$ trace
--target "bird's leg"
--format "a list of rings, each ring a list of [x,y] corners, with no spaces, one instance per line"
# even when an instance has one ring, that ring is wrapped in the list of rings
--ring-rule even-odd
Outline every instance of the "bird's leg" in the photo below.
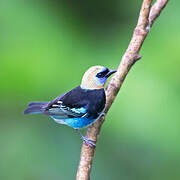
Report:
[[[96,140],[91,139],[84,136],[82,134],[79,129],[76,129],[76,130],[79,134],[84,142],[91,147],[96,146],[96,144],[92,142],[96,142]]]
[[[102,117],[106,115],[106,113],[102,112],[104,113],[101,113],[100,117]]]

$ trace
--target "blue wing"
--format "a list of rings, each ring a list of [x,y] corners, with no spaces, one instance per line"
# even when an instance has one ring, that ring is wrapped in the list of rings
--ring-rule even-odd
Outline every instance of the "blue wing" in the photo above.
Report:
[[[61,119],[72,118],[79,118],[84,117],[87,113],[87,108],[85,107],[76,108],[76,107],[71,108],[63,104],[64,103],[60,100],[58,100],[53,103],[53,105],[51,102],[51,105],[47,107],[46,111],[44,112],[47,114],[48,114],[52,116],[57,116]]]

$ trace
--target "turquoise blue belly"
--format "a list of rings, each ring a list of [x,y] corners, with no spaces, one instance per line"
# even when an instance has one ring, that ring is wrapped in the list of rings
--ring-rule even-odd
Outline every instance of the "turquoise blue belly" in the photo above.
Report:
[[[61,124],[65,124],[76,129],[81,128],[87,127],[88,126],[93,123],[96,119],[90,118],[84,118],[86,117],[82,118],[73,118],[61,119],[57,116],[51,116],[56,122]]]

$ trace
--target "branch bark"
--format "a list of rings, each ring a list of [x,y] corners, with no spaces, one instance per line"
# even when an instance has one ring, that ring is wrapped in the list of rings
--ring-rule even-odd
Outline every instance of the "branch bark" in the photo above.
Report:
[[[157,0],[151,8],[152,0],[143,0],[142,6],[140,12],[137,24],[134,30],[133,35],[130,42],[128,47],[122,58],[120,63],[117,69],[117,73],[113,76],[107,87],[106,92],[106,103],[105,114],[107,113],[116,97],[119,91],[126,76],[131,68],[135,63],[135,62],[141,58],[139,54],[140,49],[154,22],[168,2],[168,0]],[[90,179],[90,175],[93,158],[94,157],[95,147],[91,147],[84,143],[83,142],[82,146],[79,165],[77,173],[76,180],[88,180]],[[97,121],[88,128],[86,135],[86,137],[97,140],[101,129],[101,127],[104,121],[104,116]]]

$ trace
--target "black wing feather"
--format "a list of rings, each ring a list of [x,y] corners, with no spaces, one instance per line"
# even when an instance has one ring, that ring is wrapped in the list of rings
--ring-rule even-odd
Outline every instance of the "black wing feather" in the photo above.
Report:
[[[104,89],[91,90],[87,90],[83,89],[79,86],[70,91],[58,97],[49,103],[45,108],[45,114],[54,115],[64,116],[64,118],[71,117],[81,117],[87,114],[90,116],[94,116],[94,117],[98,116],[98,113],[102,112],[105,106],[105,100],[106,102],[105,96]],[[80,108],[85,108],[88,110],[85,112],[79,112],[75,110]]]

